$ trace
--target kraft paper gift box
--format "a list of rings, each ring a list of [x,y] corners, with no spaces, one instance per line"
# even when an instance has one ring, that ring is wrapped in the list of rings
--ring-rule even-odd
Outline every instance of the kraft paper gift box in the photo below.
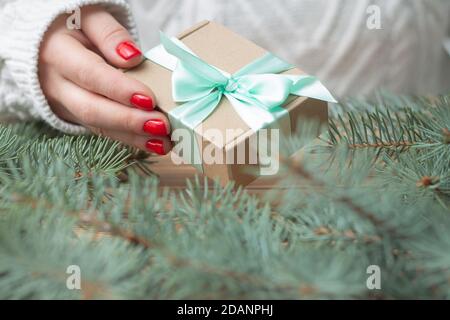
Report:
[[[198,158],[194,159],[194,154],[202,156],[204,151],[214,156],[215,151],[219,163],[206,162],[200,157],[201,162],[194,165],[199,172],[213,179],[218,179],[223,185],[232,180],[238,185],[247,185],[259,176],[263,166],[258,156],[251,154],[255,149],[249,146],[255,141],[256,131],[252,129],[236,111],[229,99],[223,95],[218,105],[192,132],[193,139],[192,146],[195,150],[190,156],[191,162],[196,162]],[[180,34],[178,38],[192,53],[208,64],[228,73],[233,74],[242,68],[265,55],[267,51],[250,41],[238,35],[221,25],[208,21],[204,21]],[[170,115],[172,129],[183,127],[171,112],[184,103],[174,101],[172,71],[161,65],[165,63],[156,63],[147,58],[142,64],[126,73],[139,80],[151,88],[156,97],[158,108],[163,112]],[[315,119],[321,122],[327,122],[328,116],[328,105],[327,101],[302,96],[291,95],[280,105],[287,111],[286,115],[276,121],[281,137],[287,137],[295,130],[300,119]],[[303,75],[303,71],[293,68],[278,74],[287,75]],[[245,161],[237,160],[238,154],[242,154],[245,149]],[[180,159],[184,157],[187,162],[186,153],[180,157],[175,156],[171,159]],[[324,89],[329,96],[328,101],[333,101],[331,94]],[[147,52],[146,57],[152,56],[152,52]],[[222,138],[216,138],[220,132]]]

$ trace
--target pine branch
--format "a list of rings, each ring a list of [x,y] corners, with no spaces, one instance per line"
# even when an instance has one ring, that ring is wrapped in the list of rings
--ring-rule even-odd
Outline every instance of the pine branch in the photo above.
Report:
[[[384,230],[390,234],[394,237],[400,239],[405,239],[408,238],[393,227],[389,225],[384,221],[376,217],[376,214],[370,212],[365,208],[356,203],[353,199],[347,196],[343,195],[336,195],[338,196],[333,196],[334,200],[341,203],[345,205],[362,218],[367,220],[371,222],[377,229]],[[323,182],[310,173],[298,162],[290,160],[284,160],[284,163],[290,168],[289,172],[296,174],[300,176],[310,182],[312,187],[319,187],[315,190],[328,190],[327,185]]]
[[[136,174],[134,168],[151,174],[151,159],[146,159],[147,155],[104,138],[66,136],[37,125],[0,128],[0,297],[7,298],[224,298],[280,299],[307,298],[385,298],[450,297],[448,281],[450,267],[448,207],[450,203],[449,142],[450,114],[448,97],[431,100],[380,97],[376,103],[352,101],[351,113],[341,113],[331,123],[326,148],[322,148],[313,140],[319,127],[311,122],[302,123],[299,136],[293,137],[290,148],[304,147],[301,162],[287,160],[281,171],[283,178],[271,192],[258,198],[230,185],[223,187],[196,179],[180,192],[159,189],[157,179]],[[375,296],[366,289],[366,267],[374,264],[380,266],[383,276],[381,293]],[[82,269],[83,287],[81,292],[68,291],[65,285],[65,268],[73,263]]]
[[[369,148],[399,150],[403,151],[412,148],[426,150],[426,156],[431,156],[435,153],[440,153],[444,152],[448,153],[450,117],[450,96],[444,96],[431,103],[427,102],[428,108],[420,110],[408,108],[398,109],[394,114],[385,107],[384,111],[377,109],[371,112],[367,111],[364,114],[351,112],[337,116],[337,120],[330,118],[328,138],[324,138],[328,144],[333,146],[344,142],[348,147],[353,149],[364,148]]]
[[[378,110],[372,113],[366,112],[365,114],[357,115],[350,113],[346,114],[346,120],[341,116],[338,117],[338,124],[335,120],[330,119],[330,127],[328,145],[336,145],[343,142],[350,148],[368,148],[405,149],[415,145],[421,141],[422,137],[420,129],[423,124],[417,115],[408,110],[404,110],[403,115],[397,114],[393,115],[388,111],[384,113]]]

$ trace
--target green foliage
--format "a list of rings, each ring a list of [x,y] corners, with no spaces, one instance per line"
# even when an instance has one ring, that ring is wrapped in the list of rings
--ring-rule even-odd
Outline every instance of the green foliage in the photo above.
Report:
[[[199,179],[189,181],[187,190],[177,191],[160,188],[158,178],[150,173],[151,163],[143,153],[103,138],[83,136],[71,137],[57,133],[40,124],[17,124],[0,128],[0,298],[21,299],[69,298],[158,299],[198,298],[209,299],[272,298],[277,299],[350,298],[450,298],[450,215],[450,96],[432,100],[405,98],[384,95],[374,103],[353,101],[340,107],[320,141],[312,139],[319,128],[313,123],[303,123],[300,134],[289,142],[292,148],[304,146],[300,162],[297,158],[284,160],[279,185],[259,197],[241,188],[225,187]],[[368,265],[377,265],[381,268],[382,290],[369,290],[366,285]],[[67,268],[70,264],[81,267],[81,290],[70,290],[66,288]]]

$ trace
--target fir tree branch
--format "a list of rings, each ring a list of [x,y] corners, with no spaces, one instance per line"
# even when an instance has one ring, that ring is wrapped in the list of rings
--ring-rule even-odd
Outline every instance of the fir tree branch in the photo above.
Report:
[[[448,205],[450,201],[449,145],[450,111],[448,97],[422,101],[392,98],[374,103],[352,101],[352,113],[341,112],[331,123],[326,148],[317,152],[314,141],[303,151],[304,162],[286,161],[286,178],[280,181],[274,203],[270,197],[252,197],[244,190],[193,181],[182,192],[162,194],[155,179],[137,175],[131,170],[140,166],[146,170],[150,161],[145,155],[103,138],[85,137],[69,137],[37,125],[0,127],[0,296],[8,298],[100,298],[264,298],[374,298],[365,286],[367,265],[377,264],[383,271],[383,290],[376,298],[449,297],[448,272],[450,268]],[[81,297],[67,290],[64,281],[64,269],[73,263],[82,267],[84,286]],[[303,125],[298,146],[306,145],[304,136],[316,136],[309,123]],[[299,189],[293,181],[306,181]],[[347,145],[344,152],[340,153],[340,145]],[[377,155],[382,161],[373,162]]]
[[[139,236],[134,232],[132,230],[123,228],[104,220],[96,218],[101,214],[90,208],[86,208],[85,212],[63,210],[64,214],[77,219],[77,224],[81,227],[94,229],[95,232],[102,233],[106,233],[111,236],[120,238],[131,244],[140,246],[146,249],[152,248],[154,245],[147,239]],[[54,205],[42,199],[34,199],[20,195],[15,195],[14,200],[15,204],[23,204],[27,205],[32,209],[36,209],[43,206],[50,211],[55,211]]]
[[[390,234],[394,237],[399,239],[408,238],[397,231],[393,226],[389,226],[386,222],[377,218],[375,214],[367,210],[363,207],[354,202],[354,200],[344,195],[339,195],[333,197],[336,201],[341,203],[345,205],[362,218],[369,221],[376,227],[380,229],[384,230]],[[327,189],[327,185],[323,182],[318,179],[313,175],[306,170],[299,161],[288,160],[284,159],[282,162],[290,169],[289,172],[296,174],[300,176],[310,182],[312,187],[316,187],[316,190]]]

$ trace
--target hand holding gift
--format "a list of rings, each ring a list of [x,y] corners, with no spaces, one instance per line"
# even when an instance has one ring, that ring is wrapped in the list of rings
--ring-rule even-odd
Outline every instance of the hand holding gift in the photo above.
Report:
[[[171,143],[169,138],[170,128],[169,121],[163,113],[154,110],[155,98],[150,88],[141,82],[129,77],[116,68],[128,69],[142,62],[142,54],[134,43],[128,31],[115,20],[113,16],[100,7],[92,6],[82,8],[81,30],[69,30],[66,26],[66,17],[62,16],[56,20],[46,34],[40,53],[39,71],[40,81],[45,95],[54,112],[61,118],[69,122],[83,125],[95,133],[105,135],[128,144],[160,154],[165,154],[171,149]]]

